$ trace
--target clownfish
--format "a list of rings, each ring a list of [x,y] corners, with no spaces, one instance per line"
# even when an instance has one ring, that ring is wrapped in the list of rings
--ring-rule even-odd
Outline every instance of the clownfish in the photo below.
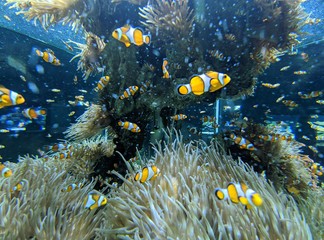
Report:
[[[132,132],[137,132],[135,133],[141,132],[141,130],[138,126],[137,124],[129,122],[130,121],[124,121],[126,122],[119,121],[118,124],[118,126],[122,126],[121,127],[128,130]]]
[[[69,185],[68,186],[63,188],[62,190],[61,188],[61,192],[72,192],[70,191],[76,190],[82,188],[83,185],[84,184],[80,183],[77,184],[74,183]]]
[[[178,86],[177,90],[180,95],[186,95],[192,92],[195,95],[202,95],[203,93],[210,92],[214,92],[225,86],[230,82],[231,78],[226,74],[216,72],[212,71],[207,71],[209,72],[199,75],[195,75],[190,78],[190,82],[191,83]]]
[[[10,189],[11,194],[12,193],[18,191],[16,192],[20,192],[24,186],[25,183],[22,181],[20,181],[20,182],[15,185],[15,186]]]
[[[0,170],[1,176],[7,178],[11,176],[12,176],[12,170],[5,166],[4,164],[0,163]]]
[[[176,115],[170,117],[170,118],[176,121],[181,120],[183,120],[187,118],[187,115],[183,114],[178,114]]]
[[[119,98],[119,99],[123,100],[122,99],[128,98],[132,95],[133,97],[138,90],[139,89],[138,86],[131,86],[127,88]]]
[[[248,140],[241,136],[237,136],[233,133],[231,133],[230,136],[231,139],[234,140],[234,143],[240,146],[241,149],[252,150],[250,151],[256,150],[253,144]]]
[[[108,201],[108,198],[104,196],[104,195],[99,192],[95,190],[92,190],[86,197],[84,201],[84,206],[86,209],[93,210],[99,207],[106,205]]]
[[[241,203],[246,206],[247,210],[248,209],[252,208],[252,206],[257,206],[257,207],[262,205],[263,201],[260,195],[253,190],[248,188],[244,183],[239,184],[230,182],[227,187],[228,188],[216,188],[214,191],[215,196],[220,200],[225,200],[230,199],[231,201],[232,202],[236,204]]]
[[[137,27],[135,28],[127,24],[122,27],[115,29],[112,34],[113,38],[114,38],[124,43],[126,47],[129,47],[131,44],[132,43],[136,45],[136,46],[140,46],[144,44],[150,44],[151,39],[151,35],[150,34],[144,35],[142,29]]]
[[[162,78],[166,78],[166,79],[170,78],[170,75],[167,69],[168,61],[165,57],[163,60],[162,69],[163,74]]]
[[[110,77],[108,76],[104,76],[102,77],[101,77],[97,84],[97,86],[94,90],[97,92],[102,90],[109,82],[110,81]]]
[[[22,111],[23,116],[30,119],[36,119],[40,116],[46,116],[47,112],[46,113],[46,109],[42,109],[28,108]]]
[[[147,81],[143,83],[142,82],[142,86],[141,84],[139,91],[140,91],[140,94],[142,94],[146,92],[150,87],[151,85],[151,81]]]
[[[0,86],[0,109],[4,107],[15,105],[23,104],[25,101],[24,97],[21,95],[13,91],[8,89],[1,85]]]
[[[288,107],[295,108],[293,107],[298,107],[299,105],[295,102],[292,100],[283,100],[282,103]]]
[[[160,175],[160,170],[154,165],[150,166],[146,166],[141,170],[137,172],[134,178],[135,181],[140,181],[141,183],[145,183],[144,182],[156,179],[156,177]]]
[[[43,52],[37,49],[36,50],[36,54],[41,57],[42,57],[42,59],[46,62],[48,62],[56,66],[60,66],[61,64],[59,59],[55,56],[53,51],[49,49],[47,49]]]

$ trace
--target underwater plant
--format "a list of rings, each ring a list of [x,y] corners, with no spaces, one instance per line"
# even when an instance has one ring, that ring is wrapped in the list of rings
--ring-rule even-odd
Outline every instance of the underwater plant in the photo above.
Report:
[[[133,180],[136,173],[128,163],[129,176],[125,177],[116,172],[112,172],[124,181],[123,185],[117,188],[111,185],[113,189],[108,205],[105,209],[105,219],[98,230],[98,235],[102,238],[110,239],[121,238],[139,239],[166,238],[175,239],[180,236],[186,239],[200,237],[204,239],[217,239],[221,236],[236,239],[268,238],[272,239],[297,238],[312,238],[309,226],[299,211],[297,204],[292,197],[282,192],[277,192],[272,185],[242,162],[235,163],[231,157],[225,154],[223,150],[217,145],[207,146],[203,143],[193,144],[195,143],[183,144],[181,138],[177,137],[174,142],[170,142],[163,147],[160,143],[156,149],[156,153],[152,160],[160,170],[160,174],[153,180],[142,183]],[[264,201],[262,206],[248,210],[244,209],[244,206],[217,200],[213,189],[225,186],[232,181],[245,183],[251,188],[258,192]]]
[[[95,182],[87,182],[86,179],[78,178],[67,173],[64,162],[54,159],[45,161],[43,158],[32,158],[28,156],[20,158],[18,164],[10,163],[10,167],[13,171],[13,175],[9,178],[0,178],[0,196],[1,200],[0,215],[0,224],[1,222],[0,239],[90,239],[95,235],[95,230],[100,224],[104,216],[101,210],[96,212],[84,209],[83,200],[93,188]],[[82,188],[71,192],[64,192],[63,189],[72,183],[82,183]]]
[[[65,132],[66,136],[67,139],[75,141],[79,141],[84,140],[88,138],[93,137],[99,134],[104,128],[108,126],[110,120],[103,110],[101,105],[92,104],[76,121],[76,123],[75,123],[68,128]]]
[[[51,26],[56,24],[60,22],[64,25],[67,24],[71,25],[73,30],[77,32],[83,24],[87,22],[89,17],[94,10],[96,6],[97,0],[72,0],[68,1],[62,0],[45,1],[41,0],[6,0],[5,5],[12,4],[9,8],[15,8],[19,10],[16,14],[23,14],[27,21],[34,20],[35,25],[39,21],[43,28],[47,29]]]
[[[106,45],[104,41],[93,33],[85,31],[85,35],[86,43],[84,44],[73,41],[70,40],[69,43],[72,43],[76,45],[79,50],[81,50],[81,52],[80,52],[73,57],[70,61],[72,61],[77,58],[80,58],[78,62],[78,66],[77,70],[82,70],[84,79],[86,79],[92,74],[102,72],[104,71],[100,57],[100,56],[104,49]]]
[[[140,22],[151,31],[156,36],[158,30],[162,38],[173,39],[179,40],[184,37],[188,37],[190,32],[192,31],[193,20],[193,10],[189,8],[188,4],[188,0],[173,1],[171,0],[155,0],[152,5],[148,5],[145,7],[138,9],[140,10],[139,15],[145,20]]]

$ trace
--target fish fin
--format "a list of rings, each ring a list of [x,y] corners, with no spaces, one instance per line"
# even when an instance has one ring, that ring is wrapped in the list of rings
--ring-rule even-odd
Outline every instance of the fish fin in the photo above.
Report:
[[[131,43],[129,42],[125,42],[125,45],[127,48],[130,47]]]

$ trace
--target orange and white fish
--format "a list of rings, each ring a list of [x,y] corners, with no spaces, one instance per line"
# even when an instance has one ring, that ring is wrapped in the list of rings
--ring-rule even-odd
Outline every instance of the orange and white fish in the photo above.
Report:
[[[101,77],[97,84],[97,86],[94,90],[97,92],[103,90],[104,87],[109,83],[110,79],[110,77],[108,76],[105,76]]]
[[[238,146],[242,149],[250,150],[251,151],[256,150],[256,149],[252,143],[248,140],[241,136],[236,136],[233,132],[232,134],[231,132],[230,137],[234,142],[235,144],[240,145]]]
[[[121,127],[135,133],[141,132],[141,130],[138,126],[137,124],[133,123],[132,123],[128,121],[122,122],[124,121],[119,121],[118,124],[118,126],[122,126]]]
[[[104,195],[99,192],[95,190],[92,190],[86,197],[84,200],[84,206],[86,209],[93,210],[99,207],[106,205],[108,202],[108,198],[104,196]]]
[[[170,75],[167,69],[168,61],[165,57],[163,60],[162,69],[163,74],[162,78],[164,78],[169,79],[170,77]]]
[[[286,66],[284,67],[283,67],[279,70],[281,71],[285,71],[290,68],[290,66]]]
[[[187,118],[187,115],[183,114],[178,114],[176,115],[170,117],[170,118],[176,121],[181,120],[183,120]]]
[[[12,176],[12,170],[5,166],[4,164],[0,163],[0,173],[2,177],[8,178],[8,177]]]
[[[230,82],[231,78],[226,74],[216,72],[212,71],[207,71],[209,72],[199,75],[195,75],[190,78],[190,82],[189,84],[179,85],[177,88],[178,93],[181,95],[186,95],[192,92],[195,95],[202,95],[203,93],[210,92],[214,92],[220,89],[225,86]]]
[[[48,62],[56,66],[60,66],[61,64],[59,59],[55,56],[53,51],[49,49],[47,49],[43,52],[37,49],[36,50],[36,54],[41,57],[42,57],[42,59],[46,62]]]
[[[292,100],[283,100],[282,103],[287,106],[292,108],[297,107],[298,107],[298,104]]]
[[[79,184],[72,183],[74,184],[69,184],[68,186],[61,189],[61,192],[70,192],[74,190],[76,190],[82,188],[83,184],[81,183],[77,183]]]
[[[298,71],[294,71],[294,74],[297,75],[303,75],[307,74],[307,71],[304,71],[300,70]]]
[[[16,105],[23,104],[25,101],[24,97],[16,92],[13,91],[8,89],[1,85],[0,86],[0,109],[4,107]]]
[[[140,94],[142,94],[146,92],[151,86],[151,81],[147,80],[149,81],[147,81],[143,83],[142,84],[140,87],[139,92],[140,90]]]
[[[232,182],[228,184],[227,188],[216,188],[214,191],[215,196],[220,200],[225,200],[229,199],[232,202],[236,204],[240,203],[246,206],[247,210],[248,209],[252,208],[252,206],[256,206],[258,207],[262,205],[263,201],[260,195],[253,190],[248,188],[244,183],[234,183]]]
[[[11,193],[16,192],[20,192],[24,186],[25,184],[25,182],[24,181],[20,181],[20,182],[15,185],[15,186],[10,189],[10,191]]]
[[[154,165],[150,166],[147,166],[145,167],[141,170],[137,172],[134,178],[135,181],[140,181],[142,183],[156,179],[156,177],[160,175],[160,170]]]
[[[118,98],[122,100],[123,99],[129,98],[130,96],[134,96],[135,94],[138,90],[139,89],[138,86],[131,86],[127,88],[124,92],[124,93]]]
[[[137,46],[141,46],[145,43],[146,44],[150,44],[151,39],[151,35],[150,34],[144,35],[143,31],[142,29],[137,27],[135,28],[127,24],[122,27],[115,29],[112,34],[113,38],[114,38],[124,43],[126,47],[128,47],[132,44],[134,44]]]
[[[277,88],[281,85],[278,83],[274,84],[266,83],[262,83],[262,86],[269,88]]]
[[[322,95],[324,93],[321,91],[313,91],[309,93],[306,93],[298,92],[298,95],[303,99],[308,99],[317,97]]]
[[[46,109],[38,108],[27,108],[22,111],[23,116],[30,119],[36,119],[40,116],[46,116],[47,112]]]

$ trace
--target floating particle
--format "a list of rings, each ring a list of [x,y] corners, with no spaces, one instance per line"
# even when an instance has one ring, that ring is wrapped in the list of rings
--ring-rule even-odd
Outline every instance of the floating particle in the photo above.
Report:
[[[79,91],[83,93],[87,93],[87,90],[79,89]]]
[[[290,68],[290,66],[286,66],[284,67],[283,67],[279,70],[281,71],[285,71]]]
[[[52,99],[47,99],[46,102],[50,103],[54,103],[56,101]]]
[[[201,113],[199,114],[203,114],[207,112],[203,110],[199,112]]]
[[[0,149],[4,149],[6,147],[4,145],[0,145]]]

